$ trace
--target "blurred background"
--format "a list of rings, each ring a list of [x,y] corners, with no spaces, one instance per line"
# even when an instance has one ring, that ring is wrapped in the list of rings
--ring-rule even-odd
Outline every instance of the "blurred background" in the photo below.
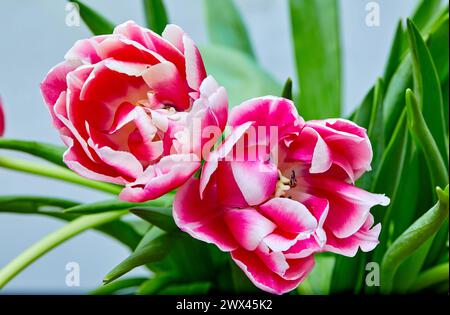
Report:
[[[62,60],[65,53],[76,40],[90,36],[89,30],[83,25],[70,27],[66,25],[66,1],[44,0],[3,0],[0,6],[0,26],[2,30],[2,43],[0,51],[0,92],[6,112],[6,137],[62,144],[56,131],[51,125],[49,115],[40,95],[39,84],[51,67]],[[340,0],[343,59],[344,114],[349,114],[361,100],[383,70],[398,19],[407,17],[417,4],[418,0]],[[1,293],[48,293],[75,294],[87,292],[101,284],[102,277],[128,255],[128,250],[117,242],[99,233],[86,232],[65,243],[37,261],[8,284]],[[284,82],[289,76],[295,79],[295,72],[290,30],[290,24],[287,0],[234,0],[240,10],[250,34],[253,46],[260,64],[280,82]],[[0,268],[35,242],[62,225],[61,221],[40,216],[0,214]],[[107,195],[60,182],[0,169],[0,194],[5,195],[25,193],[33,195],[48,195],[86,202],[107,199]],[[180,25],[199,45],[207,41],[201,0],[165,0],[171,22]],[[115,1],[101,0],[84,0],[86,4],[97,10],[117,24],[131,19],[144,26],[144,18],[140,0]],[[70,262],[77,262],[80,267],[80,287],[66,287],[66,264]],[[373,27],[366,26],[366,5],[370,2],[378,2],[380,10],[380,25]],[[135,275],[146,273],[143,269],[133,271]]]

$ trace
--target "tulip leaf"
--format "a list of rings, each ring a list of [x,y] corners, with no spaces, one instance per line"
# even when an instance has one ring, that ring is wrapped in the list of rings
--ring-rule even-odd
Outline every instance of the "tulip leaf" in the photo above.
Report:
[[[212,0],[204,0],[204,7],[205,11],[208,37],[211,43],[233,48],[245,54],[255,60],[255,55],[243,20],[233,0],[224,0],[220,1]]]
[[[384,193],[394,201],[397,197],[398,191],[402,173],[405,163],[406,157],[410,144],[406,118],[406,112],[403,112],[396,129],[386,149],[383,154],[382,160],[374,179],[371,191],[379,193]],[[387,208],[376,206],[371,210],[376,222],[381,222],[382,226],[381,233],[379,237],[380,242],[371,255],[370,261],[380,263],[387,246],[392,218],[392,212],[396,210],[392,208],[392,202]],[[366,292],[374,292],[378,287],[366,287]]]
[[[441,282],[447,282],[448,284],[449,278],[449,261],[435,266],[421,273],[416,280],[412,287],[410,291],[412,293],[422,290],[433,285],[437,284]]]
[[[168,18],[167,14],[166,9],[162,0],[143,0],[143,4],[146,23],[147,27],[159,34],[161,34],[168,23]]]
[[[448,145],[446,137],[443,103],[439,78],[431,55],[421,35],[411,20],[407,20],[408,32],[408,36],[413,58],[413,67],[414,89],[418,99],[420,108],[422,108],[424,118],[444,160],[448,162]]]
[[[135,251],[112,270],[105,276],[103,282],[108,283],[116,279],[130,271],[135,268],[151,262],[159,261],[166,255],[169,250],[171,246],[171,236],[167,234],[164,234],[143,245],[137,247]]]
[[[159,208],[155,207],[138,207],[130,209],[130,212],[136,215],[150,223],[166,231],[173,231],[177,229],[177,227],[173,219],[172,214],[172,209],[163,207]]]
[[[117,210],[122,209],[127,209],[140,206],[165,207],[169,207],[172,203],[173,198],[171,194],[167,194],[157,199],[142,203],[125,202],[119,199],[113,199],[92,203],[78,205],[64,210],[65,213],[82,214],[89,214],[98,213]]]
[[[390,78],[385,78],[386,84],[386,92],[384,104],[385,129],[386,141],[390,138],[404,107],[404,95],[406,88],[413,88],[413,81],[412,58],[411,53],[407,53]],[[448,36],[445,35],[448,33],[448,15],[443,9],[443,13],[426,29],[422,26],[421,33],[426,35],[427,39],[427,43],[430,47],[430,52],[435,63],[435,67],[439,72],[439,76],[441,80],[448,75],[448,50]],[[406,40],[402,40],[407,42],[408,33],[405,36]]]
[[[386,143],[392,136],[401,115],[404,110],[405,100],[405,90],[408,88],[412,88],[413,84],[412,73],[412,63],[411,56],[409,53],[402,61],[393,75],[386,89],[383,107],[384,105],[385,137]]]
[[[289,77],[286,81],[282,91],[281,97],[291,100],[293,100],[292,91],[292,79],[290,78]]]
[[[440,82],[442,82],[448,79],[449,71],[449,17],[448,12],[440,18],[435,24],[431,30],[427,40],[427,45],[435,65],[436,71],[437,71]]]
[[[66,221],[72,221],[80,216],[76,214],[64,213],[63,210],[67,208],[73,207],[78,205],[78,203],[73,201],[57,198],[34,196],[0,196],[0,213],[33,214],[37,214],[44,215]],[[129,224],[119,220],[96,227],[95,229],[118,240],[132,249],[136,247],[141,237]]]
[[[395,273],[393,283],[392,292],[397,294],[403,294],[407,292],[413,284],[417,278],[423,266],[433,240],[433,237],[432,237],[422,244],[409,256],[399,265]]]
[[[325,254],[320,255],[316,255],[315,260],[315,265],[313,269],[307,278],[310,288],[311,294],[320,295],[326,295],[330,293],[330,288],[332,277],[333,269],[335,265],[335,257]],[[300,294],[302,291],[300,287],[299,287]]]
[[[383,109],[383,91],[384,87],[382,79],[378,79],[374,89],[373,102],[372,107],[371,105],[370,119],[367,132],[372,145],[373,155],[372,164],[372,168],[376,170],[381,161],[382,155],[384,151],[384,132]],[[370,188],[374,178],[374,172],[368,172],[361,177],[358,182],[358,186],[366,189]]]
[[[341,112],[341,60],[339,16],[337,0],[319,0],[315,1],[305,0],[290,0],[290,14],[297,73],[299,84],[299,99],[296,103],[301,109],[301,115],[307,119],[317,119],[333,117],[339,117]]]
[[[442,0],[422,0],[417,7],[412,15],[411,19],[418,28],[420,30],[425,34],[439,11],[439,8],[441,4]]]
[[[210,74],[222,85],[226,88],[229,100],[230,108],[238,105],[245,100],[266,95],[278,95],[281,88],[279,84],[266,72],[260,67],[250,58],[246,55],[234,49],[223,46],[215,45],[209,45],[200,47],[207,71]]]
[[[167,295],[181,295],[179,294],[188,295],[203,295],[208,293],[212,286],[212,284],[213,283],[204,281],[205,282],[196,282],[184,284],[173,284],[163,288],[158,294]]]
[[[16,213],[31,214],[44,214],[52,216],[59,216],[62,218],[66,215],[62,213],[63,209],[64,209],[76,206],[79,203],[72,201],[68,200],[59,198],[36,196],[0,196],[0,212]]]
[[[137,292],[138,295],[150,295],[155,294],[159,291],[164,287],[172,282],[177,278],[173,275],[169,273],[157,273],[150,279],[149,279],[141,284]]]
[[[128,290],[139,287],[143,282],[147,280],[147,278],[128,278],[126,279],[118,280],[99,287],[93,290],[88,294],[93,295],[104,295],[121,294],[123,291]]]
[[[405,32],[401,19],[398,23],[393,42],[390,51],[388,59],[384,73],[384,79],[387,86],[390,81],[398,66],[404,58],[406,45]]]
[[[28,141],[12,139],[4,138],[0,138],[0,149],[5,149],[17,151],[27,153],[46,160],[55,164],[66,167],[65,163],[63,162],[62,157],[66,149],[67,148],[51,144],[34,141]]]
[[[448,175],[445,162],[439,152],[438,146],[433,137],[421,112],[417,101],[412,91],[407,89],[406,95],[406,99],[408,119],[408,124],[410,131],[421,147],[425,156],[432,181],[433,187],[442,186],[448,184]]]
[[[421,190],[421,181],[422,183],[420,171],[422,159],[421,161],[420,153],[415,147],[411,145],[411,152],[407,156],[401,176],[396,198],[391,199],[391,207],[394,209],[405,209],[401,211],[393,211],[394,230],[391,237],[395,239],[409,227],[420,214],[417,214],[417,206],[419,202],[419,196],[425,194],[425,192]],[[425,185],[429,186],[427,181]]]
[[[94,35],[98,35],[111,34],[114,29],[114,24],[97,12],[82,2],[78,0],[71,0],[71,2],[77,5],[81,17],[84,22]]]
[[[401,235],[400,235],[388,249],[383,258],[381,266],[381,293],[388,294],[392,291],[393,285],[393,280],[398,267],[402,262],[416,251],[419,247],[436,234],[442,224],[448,216],[449,210],[449,191],[448,186],[443,190],[437,187],[436,191],[438,196],[438,203],[417,220]]]
[[[408,149],[408,131],[406,117],[406,112],[404,111],[398,123],[395,131],[384,153],[379,167],[376,171],[375,177],[371,191],[378,193],[384,193],[391,198],[396,194],[401,176],[405,161],[406,154]],[[377,208],[379,211],[374,211],[376,222],[387,214],[388,210]]]
[[[371,118],[373,102],[375,86],[369,90],[369,91],[365,96],[363,100],[354,113],[354,114],[351,120],[353,121],[360,126],[367,129],[369,128],[369,126]]]

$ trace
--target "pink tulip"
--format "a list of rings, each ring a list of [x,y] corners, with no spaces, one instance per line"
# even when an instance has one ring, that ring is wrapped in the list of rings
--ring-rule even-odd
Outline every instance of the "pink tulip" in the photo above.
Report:
[[[68,149],[64,155],[64,160],[68,167],[83,176],[91,179],[109,182],[125,186],[119,197],[125,200],[139,202],[156,198],[181,185],[200,168],[201,147],[210,140],[211,136],[192,135],[192,122],[197,121],[204,128],[214,126],[220,131],[224,129],[227,119],[228,100],[225,89],[219,86],[211,76],[207,77],[200,53],[193,41],[178,26],[168,25],[161,36],[132,22],[128,21],[116,27],[112,35],[97,36],[79,41],[66,53],[64,61],[51,69],[41,85],[41,90],[55,125]]]
[[[234,130],[221,146],[210,155],[202,170],[200,178],[192,178],[181,187],[174,200],[174,219],[181,229],[196,238],[216,245],[223,251],[231,253],[231,257],[257,287],[271,293],[282,294],[295,289],[305,278],[314,267],[314,253],[330,251],[349,256],[355,255],[358,249],[370,252],[377,244],[381,224],[372,227],[374,221],[369,209],[376,205],[388,205],[389,199],[383,195],[372,194],[352,185],[353,181],[371,166],[372,152],[365,130],[352,123],[342,119],[304,122],[290,100],[273,97],[263,97],[249,100],[232,110],[229,123]],[[269,132],[271,125],[276,127],[277,133]]]
[[[5,129],[5,116],[3,108],[3,105],[1,97],[0,98],[0,137],[3,136]]]

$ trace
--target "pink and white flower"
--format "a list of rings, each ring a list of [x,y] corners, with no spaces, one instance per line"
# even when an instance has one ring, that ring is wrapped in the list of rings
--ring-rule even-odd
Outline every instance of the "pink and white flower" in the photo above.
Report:
[[[68,51],[63,62],[52,68],[40,86],[54,124],[68,148],[64,156],[65,163],[77,173],[88,178],[124,185],[120,198],[130,201],[138,202],[156,198],[181,185],[200,168],[201,146],[211,138],[191,139],[187,134],[194,119],[204,128],[211,125],[223,131],[227,120],[227,97],[225,89],[217,84],[213,77],[207,76],[199,50],[189,36],[176,25],[168,25],[161,36],[132,22],[131,20],[116,27],[113,34],[97,36],[79,41]]]
[[[370,252],[377,244],[381,225],[373,226],[373,217],[370,213],[370,208],[376,205],[388,205],[389,199],[383,195],[372,194],[356,187],[352,184],[364,171],[369,170],[372,152],[365,130],[343,119],[305,122],[297,113],[292,101],[275,97],[263,97],[250,100],[233,109],[229,123],[234,130],[218,149],[212,153],[203,168],[200,178],[191,178],[177,193],[174,203],[174,218],[180,228],[196,238],[216,245],[225,252],[230,252],[233,259],[255,285],[263,290],[277,294],[282,294],[296,288],[314,267],[314,253],[330,251],[349,256],[355,255],[358,249]],[[274,134],[268,131],[270,126],[277,127],[278,132]]]

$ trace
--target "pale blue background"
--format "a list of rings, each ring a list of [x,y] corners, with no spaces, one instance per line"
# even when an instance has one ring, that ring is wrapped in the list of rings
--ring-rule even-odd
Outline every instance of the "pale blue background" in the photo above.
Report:
[[[20,1],[2,0],[0,4],[0,27],[2,31],[0,51],[0,94],[4,101],[7,118],[7,136],[13,138],[43,140],[55,143],[60,143],[57,133],[51,126],[49,116],[41,98],[38,85],[49,69],[63,58],[64,54],[77,39],[89,36],[89,32],[84,25],[77,27],[67,27],[65,23],[65,0],[24,0]],[[109,238],[94,232],[86,232],[60,246],[28,268],[6,286],[2,293],[80,293],[96,287],[107,272],[129,254],[126,249]],[[341,6],[344,70],[344,101],[346,114],[351,111],[382,72],[397,20],[410,14],[418,0],[378,0],[381,11],[381,26],[373,28],[367,27],[365,21],[367,0],[342,0]],[[295,77],[290,35],[287,0],[237,0],[238,5],[246,21],[259,62],[280,81],[284,81],[288,76]],[[60,221],[38,216],[12,215],[0,214],[0,268],[25,249],[50,232],[63,225]],[[23,193],[64,197],[76,200],[93,201],[108,198],[106,194],[98,193],[71,185],[0,169],[0,195]],[[171,21],[183,27],[197,43],[205,43],[206,39],[201,0],[166,0]],[[118,23],[131,19],[144,24],[140,0],[115,1],[109,0],[89,0],[88,4],[101,11],[113,21]],[[81,269],[81,284],[80,288],[66,287],[65,282],[65,264],[71,261],[79,262]],[[137,270],[134,274],[144,274],[145,270]]]

